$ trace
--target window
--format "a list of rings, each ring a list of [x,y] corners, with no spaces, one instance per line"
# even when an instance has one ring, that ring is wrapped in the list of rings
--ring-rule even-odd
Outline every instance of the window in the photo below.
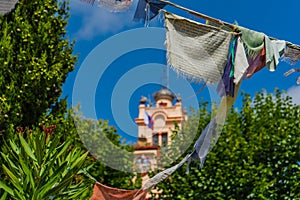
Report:
[[[136,166],[137,172],[142,173],[144,173],[150,170],[151,168],[151,161],[149,156],[141,155],[143,156],[138,157],[136,160]]]
[[[168,144],[168,133],[162,133],[162,146],[167,146]]]
[[[152,139],[153,141],[152,140],[153,146],[158,146],[158,134],[154,134],[152,137]]]
[[[165,102],[160,102],[159,105],[161,107],[166,107],[167,105],[167,103]]]
[[[165,117],[164,116],[160,114],[161,115],[157,115],[155,118],[155,127],[158,128],[163,128],[165,125]]]

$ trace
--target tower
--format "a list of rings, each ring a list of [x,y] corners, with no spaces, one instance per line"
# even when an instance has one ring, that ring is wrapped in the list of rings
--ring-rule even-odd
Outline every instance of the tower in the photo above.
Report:
[[[183,109],[182,104],[180,97],[176,97],[168,88],[163,88],[153,94],[153,97],[155,101],[155,105],[151,106],[147,102],[147,98],[141,97],[139,108],[139,112],[138,117],[134,120],[138,126],[138,141],[135,145],[135,166],[138,172],[146,172],[150,170],[153,170],[158,167],[157,164],[156,159],[159,155],[161,148],[168,145],[172,142],[171,139],[172,131],[175,127],[176,122],[180,129],[183,124],[187,119],[187,116]]]

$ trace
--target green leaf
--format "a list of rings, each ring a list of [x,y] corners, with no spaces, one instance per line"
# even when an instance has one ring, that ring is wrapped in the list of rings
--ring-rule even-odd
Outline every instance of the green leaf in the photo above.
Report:
[[[51,153],[55,151],[55,150],[59,144],[60,140],[60,137],[54,137],[54,139],[52,139],[49,143],[48,141],[47,149],[48,149],[46,153],[50,155],[51,155]],[[61,146],[63,146],[62,144]]]
[[[54,195],[59,193],[62,189],[66,188],[68,184],[70,184],[75,174],[74,174],[68,178],[65,179],[57,185],[49,190],[49,191],[45,193],[44,197],[49,197],[50,195]]]
[[[42,186],[40,190],[39,189],[39,193],[42,195],[40,196],[44,196],[44,194],[48,192],[55,184],[59,183],[61,179],[65,178],[63,176],[62,178],[62,173],[66,170],[67,166],[67,162],[65,162],[60,166],[59,166],[53,174],[52,176],[46,178],[48,178],[48,179],[46,184]],[[47,174],[48,176],[50,175],[48,174]],[[41,177],[42,179],[44,178],[42,177]]]
[[[40,175],[43,179],[45,171],[50,170],[54,164],[53,159],[58,161],[60,156],[66,151],[71,143],[72,142],[65,142],[57,148],[53,148],[54,152],[55,152],[49,159],[46,164],[42,165],[44,166],[41,171],[40,174]],[[53,153],[51,152],[47,153],[49,154]],[[56,151],[60,149],[61,149],[60,151]]]
[[[15,191],[15,196],[19,198],[18,199],[24,200],[28,200],[24,197],[24,194],[20,194],[20,192],[15,190],[14,193]],[[24,192],[23,190],[20,191]],[[25,194],[26,194],[27,193],[25,193]]]
[[[86,153],[82,155],[82,156],[77,159],[76,160],[76,161],[72,163],[71,168],[72,169],[76,167],[79,169],[80,167],[81,169],[81,167],[84,162],[86,158],[89,153],[90,152],[86,152]]]
[[[20,191],[21,191],[23,190],[19,180],[18,179],[3,163],[2,166],[7,175],[9,176],[12,181],[13,185]]]
[[[61,146],[63,146],[63,148],[59,151],[60,152],[55,155],[56,158],[57,156],[57,158],[61,156],[68,148],[71,144],[73,142],[71,141],[67,141],[69,142],[64,142],[63,145],[61,145],[58,149],[57,147],[57,150],[61,148]]]
[[[31,157],[34,161],[38,161],[37,160],[34,154],[28,144],[23,137],[23,135],[22,137],[20,133],[19,136],[19,138],[21,142],[21,144],[28,156]]]
[[[11,140],[9,142],[12,149],[16,154],[20,154],[20,150],[15,143]]]
[[[40,137],[39,136],[35,136],[35,145],[36,147],[35,151],[37,158],[37,160],[39,167],[42,163],[42,158],[43,160],[42,154],[43,156],[44,149],[42,149],[41,144],[42,141],[40,141]]]
[[[2,157],[4,158],[7,163],[8,161],[8,163],[12,169],[13,168],[14,170],[18,170],[18,167],[13,163],[15,162],[12,162],[10,158],[1,152]]]
[[[7,198],[8,192],[6,190],[2,195],[0,199],[1,200],[6,200]]]
[[[0,188],[4,189],[5,191],[12,195],[14,195],[14,191],[2,181],[0,179]]]
[[[27,177],[25,178],[29,178],[30,183],[32,188],[35,188],[35,183],[33,177],[32,172],[29,168],[29,167],[25,161],[24,163],[24,161],[20,156],[19,160],[23,170],[25,173]]]

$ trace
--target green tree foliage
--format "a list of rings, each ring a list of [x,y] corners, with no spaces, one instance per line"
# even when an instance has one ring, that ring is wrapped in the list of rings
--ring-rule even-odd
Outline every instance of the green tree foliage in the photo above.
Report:
[[[251,99],[249,95],[244,95],[243,106],[240,111],[232,110],[225,125],[223,132],[217,144],[209,154],[202,170],[195,163],[191,166],[189,175],[186,175],[186,170],[185,165],[181,168],[169,178],[157,186],[163,190],[162,198],[169,199],[242,199],[300,199],[300,167],[297,163],[300,159],[300,139],[299,135],[300,131],[300,106],[293,104],[290,97],[284,97],[280,91],[276,90],[274,95],[263,92],[257,93],[254,99]],[[203,129],[204,125],[201,121],[207,123],[207,117],[201,113],[199,130]],[[184,136],[187,140],[194,139],[189,137],[189,128],[187,128]]]
[[[50,198],[57,199],[89,199],[94,182],[85,175],[89,173],[99,181],[111,186],[129,188],[135,187],[131,179],[134,175],[109,168],[89,154],[85,154],[86,149],[78,135],[74,122],[72,112],[67,110],[66,99],[59,100],[63,84],[69,72],[73,70],[76,58],[73,54],[73,44],[65,37],[67,21],[69,16],[68,2],[55,0],[21,0],[14,11],[4,16],[0,16],[0,134],[5,135],[1,138],[0,175],[0,199],[46,199]],[[121,144],[114,128],[109,126],[106,121],[92,122],[82,118],[80,122],[86,126],[94,126],[95,130],[102,130],[96,134],[104,135],[115,145],[130,151],[130,147]]]
[[[0,17],[0,84],[0,131],[5,132],[10,126],[30,126],[36,123],[41,115],[48,109],[58,104],[58,99],[61,94],[61,88],[69,72],[73,70],[76,61],[76,57],[72,55],[73,44],[65,38],[68,15],[68,5],[66,2],[54,0],[21,0],[17,5],[15,10],[7,15]]]
[[[65,112],[66,108],[62,106],[55,111],[55,115],[46,112],[40,117],[40,121],[38,126],[31,129],[27,127],[17,127],[15,132],[8,134],[12,137],[3,141],[1,148],[1,156],[2,160],[1,164],[2,174],[0,174],[0,198],[10,197],[7,199],[22,199],[21,195],[26,199],[47,199],[50,197],[54,199],[89,199],[93,190],[94,180],[89,177],[89,174],[98,181],[109,186],[128,189],[135,189],[140,187],[141,180],[136,174],[115,170],[106,165],[89,153],[82,142],[84,137],[98,145],[101,156],[108,158],[112,152],[110,149],[105,149],[102,140],[105,138],[118,148],[128,151],[133,151],[132,147],[121,143],[114,127],[109,126],[107,121],[86,119],[78,115],[74,115],[72,111]],[[86,131],[86,127],[92,128],[87,131],[94,134],[83,135],[80,139],[78,135],[78,126],[75,126],[74,120],[80,120],[80,124]],[[120,162],[128,162],[127,158],[120,158]],[[131,181],[135,177],[137,178],[135,182]]]
[[[108,125],[108,121],[102,120],[87,119],[83,117],[79,114],[73,114],[73,115],[77,130],[80,135],[81,144],[83,148],[87,147],[91,154],[88,159],[88,164],[89,162],[92,166],[86,171],[91,175],[98,181],[104,184],[112,187],[128,189],[135,189],[140,188],[141,184],[140,176],[134,173],[130,173],[133,167],[133,154],[134,148],[131,146],[120,141],[120,136],[116,134],[116,129],[113,127]],[[118,169],[114,169],[109,166],[119,167]]]

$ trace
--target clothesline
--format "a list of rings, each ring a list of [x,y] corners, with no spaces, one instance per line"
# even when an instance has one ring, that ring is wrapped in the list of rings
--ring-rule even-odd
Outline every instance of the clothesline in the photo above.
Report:
[[[235,29],[236,26],[222,21],[218,19],[213,18],[201,13],[195,11],[184,7],[177,4],[173,3],[169,1],[163,0],[157,0],[159,1],[172,6],[185,11],[195,16],[212,22],[216,23],[220,25],[227,26],[232,29]]]
[[[142,0],[144,1],[139,0],[137,11],[143,11],[147,10],[147,8],[146,4],[150,4],[151,5],[149,6],[153,8],[153,11],[150,7],[150,11],[153,14],[151,15],[144,13],[146,12],[142,13],[136,12],[134,18],[137,21],[141,19],[148,20],[150,20],[155,17],[158,13],[164,6],[165,5],[169,5],[174,7],[185,11],[199,18],[201,18],[213,23],[215,23],[221,26],[220,28],[224,27],[228,27],[229,28],[234,32],[237,27],[237,25],[231,24],[215,18],[209,16],[195,11],[184,7],[174,3],[167,0]],[[125,10],[129,10],[130,5],[131,7],[132,0],[119,0],[115,1],[111,0],[98,0],[99,5],[105,7],[109,10],[113,12],[123,12],[125,8]],[[286,41],[286,46],[294,50],[300,51],[300,46],[296,44],[294,44],[288,41]],[[81,0],[81,1],[93,4],[95,0]],[[277,39],[272,37],[268,37],[272,40],[279,40]]]
[[[216,23],[222,26],[226,26],[232,29],[233,30],[235,30],[237,26],[223,21],[209,16],[195,11],[184,7],[166,0],[157,0],[161,2],[172,6],[185,11],[197,17],[207,20],[211,22]],[[300,51],[300,46],[292,43],[288,41],[286,41],[286,45],[291,48]],[[268,37],[273,40],[279,40],[273,37]]]

